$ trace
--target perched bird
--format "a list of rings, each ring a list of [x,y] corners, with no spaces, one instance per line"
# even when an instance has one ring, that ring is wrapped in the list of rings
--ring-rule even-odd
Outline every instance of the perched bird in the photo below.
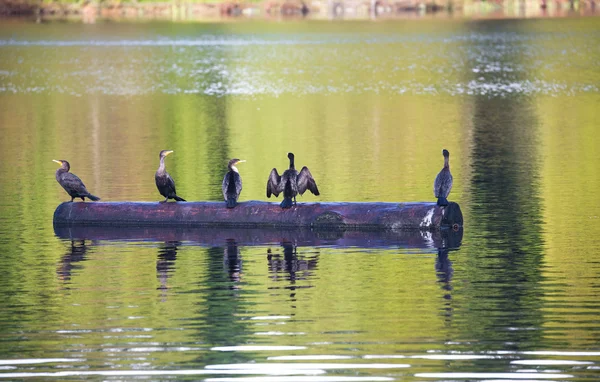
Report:
[[[184,199],[176,195],[175,183],[171,176],[166,172],[165,167],[165,157],[174,151],[170,150],[162,150],[159,155],[160,159],[160,164],[158,169],[155,174],[156,185],[161,195],[165,197],[165,200],[161,203],[167,202],[169,198],[178,201],[185,201]]]
[[[247,162],[236,158],[230,160],[228,164],[228,172],[226,173],[222,183],[222,191],[226,204],[227,208],[233,208],[237,205],[237,200],[242,190],[242,180],[238,170],[235,166],[239,163]]]
[[[444,166],[441,170],[436,177],[434,184],[434,195],[437,199],[437,206],[447,206],[448,202],[447,198],[452,188],[453,183],[453,179],[452,175],[450,171],[449,162],[449,154],[448,150],[444,149],[443,151],[444,161]]]
[[[71,202],[73,202],[75,198],[81,198],[84,202],[86,197],[93,201],[97,201],[101,199],[89,193],[85,186],[79,177],[74,174],[69,172],[70,168],[69,162],[65,160],[52,160],[62,166],[56,171],[56,180],[65,190],[71,197]]]
[[[319,191],[312,175],[307,167],[305,166],[301,169],[300,173],[297,172],[294,165],[294,153],[288,153],[288,157],[290,161],[289,169],[284,171],[284,173],[280,176],[275,168],[272,169],[267,184],[266,193],[269,198],[273,193],[276,197],[283,192],[284,199],[280,205],[283,208],[290,208],[292,205],[292,198],[293,200],[293,205],[296,205],[296,196],[299,192],[300,196],[308,189],[315,195],[319,195]]]

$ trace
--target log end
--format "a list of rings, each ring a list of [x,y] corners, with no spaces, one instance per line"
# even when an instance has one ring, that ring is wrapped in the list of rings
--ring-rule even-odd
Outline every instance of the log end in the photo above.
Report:
[[[448,206],[444,207],[441,223],[441,228],[447,227],[452,229],[456,231],[458,229],[463,227],[463,216],[460,207],[457,203],[453,202],[449,202]]]

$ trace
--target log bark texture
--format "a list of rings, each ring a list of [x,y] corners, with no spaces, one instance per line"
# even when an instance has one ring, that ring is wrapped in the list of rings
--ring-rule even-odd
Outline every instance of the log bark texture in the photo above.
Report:
[[[433,230],[445,227],[461,227],[463,223],[462,214],[457,203],[451,203],[446,207],[440,207],[433,203],[426,202],[420,203],[302,203],[289,209],[281,209],[278,203],[255,201],[241,202],[234,209],[227,209],[224,202],[171,202],[167,203],[145,202],[66,202],[59,205],[54,214],[54,224],[97,225],[173,226],[201,226],[257,228],[266,227],[307,227],[373,229],[408,229]]]

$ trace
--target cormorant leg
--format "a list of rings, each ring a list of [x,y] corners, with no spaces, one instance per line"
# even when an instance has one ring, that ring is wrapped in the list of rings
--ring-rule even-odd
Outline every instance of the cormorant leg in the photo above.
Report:
[[[73,202],[75,197],[74,198],[72,195],[70,203],[71,202]]]
[[[164,201],[165,202],[167,202],[169,198],[168,196],[167,196]]]
[[[85,201],[85,197],[81,197],[82,201],[86,202]]]
[[[294,196],[294,206],[296,206],[296,196]]]

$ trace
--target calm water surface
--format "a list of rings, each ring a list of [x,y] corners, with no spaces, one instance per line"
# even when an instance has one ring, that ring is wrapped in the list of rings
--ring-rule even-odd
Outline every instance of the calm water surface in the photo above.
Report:
[[[600,24],[596,18],[516,21],[435,21],[383,23],[111,24],[57,24],[31,25],[5,22],[0,25],[0,254],[0,379],[47,378],[60,379],[254,381],[592,381],[600,379],[600,133]],[[107,201],[130,200],[159,201],[153,178],[161,148],[176,151],[166,161],[181,196],[189,200],[221,200],[220,185],[229,157],[247,159],[239,168],[245,182],[241,200],[265,200],[264,189],[270,168],[284,169],[288,150],[295,152],[298,166],[307,165],[317,180],[322,196],[304,195],[299,201],[432,201],[432,181],[442,165],[441,148],[449,149],[455,185],[450,198],[461,205],[465,220],[464,232],[443,236],[437,233],[385,233],[240,230],[52,227],[52,212],[67,196],[54,179],[55,159],[66,159],[92,192]]]

